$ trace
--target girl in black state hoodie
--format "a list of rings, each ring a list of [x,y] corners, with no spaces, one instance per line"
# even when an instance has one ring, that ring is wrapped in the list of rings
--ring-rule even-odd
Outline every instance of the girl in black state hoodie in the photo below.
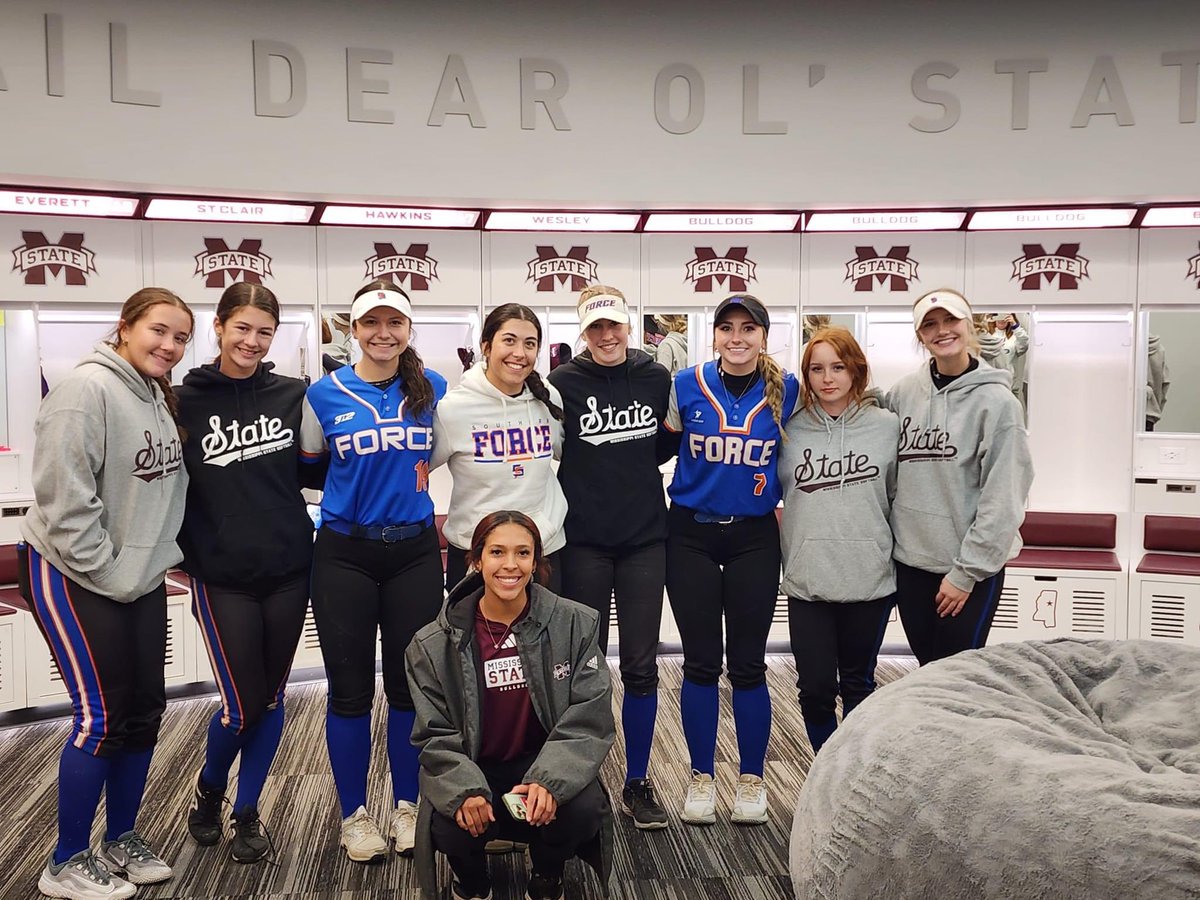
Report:
[[[300,491],[302,486],[320,487],[321,465],[300,456],[300,432],[306,386],[303,381],[275,374],[270,363],[263,363],[279,323],[279,304],[271,291],[259,284],[238,283],[225,290],[218,304],[215,325],[221,355],[212,363],[191,370],[178,390],[181,425],[187,430],[183,458],[191,480],[179,542],[191,581],[194,615],[201,629],[222,702],[209,725],[205,763],[197,776],[188,825],[192,837],[203,846],[218,843],[222,833],[221,814],[229,770],[239,752],[241,760],[233,817],[232,859],[245,863],[260,860],[270,848],[257,814],[259,796],[280,741],[284,720],[284,690],[308,606],[313,526]]]
[[[667,820],[647,773],[657,710],[657,657],[665,579],[666,506],[659,464],[674,455],[657,445],[661,423],[667,409],[671,383],[669,372],[641,350],[629,349],[630,319],[624,295],[614,288],[592,284],[579,297],[580,328],[588,349],[552,371],[547,378],[562,396],[565,434],[558,476],[569,504],[565,525],[567,545],[562,550],[562,594],[600,612],[598,644],[606,653],[611,602],[615,594],[619,633],[620,672],[624,688],[622,719],[626,751],[627,779],[623,794],[623,809],[640,829],[666,828]]]

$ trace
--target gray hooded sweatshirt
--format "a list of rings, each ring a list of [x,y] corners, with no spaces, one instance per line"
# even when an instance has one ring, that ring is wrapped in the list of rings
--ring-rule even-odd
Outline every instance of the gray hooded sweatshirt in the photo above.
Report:
[[[784,508],[781,525],[783,557],[783,592],[791,598],[830,602],[867,601],[895,593],[892,532],[888,520],[896,479],[899,420],[894,413],[880,408],[874,396],[867,396],[834,421],[817,405],[794,415],[785,428],[788,440],[782,444],[778,474],[784,490]]]
[[[935,389],[928,363],[900,381],[887,394],[886,405],[900,417],[897,488],[892,509],[895,560],[925,571],[948,574],[950,583],[968,592],[976,583],[998,572],[1022,548],[1019,531],[1034,473],[1020,404],[1012,394],[1010,373],[983,365],[961,376],[940,391]]]
[[[1010,350],[1007,345],[1005,333],[998,331],[989,334],[985,331],[981,331],[975,334],[980,346],[980,358],[994,368],[1012,372],[1012,360]]]
[[[179,437],[158,385],[140,374],[108,344],[102,343],[44,398],[35,423],[35,449],[32,474],[35,499],[21,524],[23,538],[56,569],[88,590],[121,602],[131,602],[161,584],[167,570],[183,559],[175,540],[183,517],[187,480]]]
[[[1162,417],[1170,384],[1170,374],[1160,336],[1151,334],[1148,340],[1146,401],[1145,418],[1156,423]]]

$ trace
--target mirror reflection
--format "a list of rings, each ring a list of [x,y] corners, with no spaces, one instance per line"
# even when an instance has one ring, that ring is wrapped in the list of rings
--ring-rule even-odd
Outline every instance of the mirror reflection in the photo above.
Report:
[[[974,314],[974,322],[981,358],[992,367],[1008,371],[1012,377],[1012,390],[1027,415],[1028,388],[1028,359],[1031,327],[1028,314],[1009,312],[983,312]]]
[[[1200,314],[1194,311],[1172,310],[1144,314],[1142,353],[1146,378],[1141,399],[1146,432],[1200,433],[1200,394],[1182,387],[1171,390],[1172,380],[1184,386],[1200,383],[1200,362],[1193,350],[1200,338]]]
[[[689,316],[683,313],[644,314],[643,321],[643,349],[662,365],[673,375],[680,370],[688,366],[690,357]]]

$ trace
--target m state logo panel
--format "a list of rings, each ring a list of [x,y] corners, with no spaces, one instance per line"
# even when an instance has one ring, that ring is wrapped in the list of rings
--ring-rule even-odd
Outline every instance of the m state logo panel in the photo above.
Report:
[[[722,288],[730,293],[747,291],[751,283],[757,281],[757,263],[748,256],[749,246],[733,246],[719,256],[713,246],[695,246],[693,258],[685,264],[684,282],[691,282],[694,293],[711,293]]]
[[[429,243],[411,242],[405,251],[398,250],[396,242],[376,241],[374,245],[375,253],[364,260],[366,280],[384,279],[410,291],[429,291],[431,281],[438,280],[438,261],[429,255]]]
[[[49,279],[61,280],[62,284],[74,286],[87,286],[89,276],[97,273],[95,253],[85,245],[86,235],[82,232],[64,231],[57,241],[50,240],[45,231],[29,229],[20,231],[22,243],[12,249],[13,259],[12,273],[20,273],[25,285],[46,285]]]
[[[999,309],[1051,299],[1055,302],[1069,305],[1088,304],[1132,303],[1136,300],[1142,260],[1139,251],[1139,235],[1131,229],[1117,229],[972,232],[966,235],[966,262],[965,295],[977,303],[979,298],[986,298],[986,306]],[[1177,268],[1174,275],[1177,284],[1182,283],[1183,269]],[[1181,265],[1176,246],[1174,266]]]
[[[537,292],[553,292],[561,287],[576,294],[589,284],[599,282],[597,262],[589,256],[590,246],[573,245],[564,253],[560,253],[552,244],[535,245],[536,258],[527,261],[528,273],[525,281],[534,281]]]
[[[1043,244],[1030,242],[1022,245],[1023,255],[1013,260],[1011,280],[1019,281],[1021,291],[1040,291],[1044,284],[1055,286],[1060,290],[1078,290],[1081,279],[1090,278],[1088,267],[1091,260],[1080,253],[1081,244],[1077,242],[1061,242],[1053,252],[1048,252]]]
[[[195,255],[195,268],[194,275],[203,277],[207,288],[222,289],[238,281],[262,285],[265,277],[273,277],[272,258],[262,251],[263,240],[258,238],[242,239],[236,247],[232,247],[224,238],[204,237],[203,242],[205,250]]]
[[[872,245],[857,245],[855,249],[855,258],[846,262],[846,272],[844,281],[852,282],[855,292],[872,292],[878,286],[882,289],[886,283],[888,291],[897,292],[910,290],[913,282],[918,281],[918,262],[910,257],[910,245],[893,246],[881,256]]]

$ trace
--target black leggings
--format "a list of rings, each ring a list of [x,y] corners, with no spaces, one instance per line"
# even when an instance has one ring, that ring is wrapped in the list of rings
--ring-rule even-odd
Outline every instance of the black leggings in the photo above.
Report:
[[[843,701],[843,718],[875,690],[874,674],[879,651],[895,597],[890,595],[876,600],[841,603],[789,598],[789,626],[791,646],[795,661],[800,705],[806,724],[834,721],[838,693]]]
[[[445,816],[434,809],[431,822],[433,846],[447,855],[451,868],[462,885],[481,889],[487,878],[485,847],[488,841],[500,839],[529,843],[533,872],[552,877],[561,877],[566,861],[576,855],[578,849],[599,834],[608,800],[597,779],[590,782],[579,794],[558,804],[554,820],[546,825],[534,827],[512,818],[500,797],[522,781],[532,759],[525,758],[499,764],[479,763],[492,793],[492,807],[495,820],[479,838],[459,827],[454,818]]]
[[[466,557],[467,551],[448,543],[447,548],[445,582],[445,587],[447,592],[451,591],[466,575],[467,569]],[[546,560],[550,567],[550,578],[542,585],[553,593],[561,595],[562,579],[561,569],[562,551],[557,551],[547,556]]]
[[[950,656],[961,651],[983,647],[987,641],[1004,583],[1004,570],[976,584],[958,616],[939,617],[934,601],[945,574],[928,572],[897,562],[896,569],[898,606],[902,623],[911,649],[921,665]]]
[[[432,525],[414,538],[391,543],[352,538],[323,526],[318,532],[315,545],[311,586],[312,606],[329,686],[329,708],[335,715],[352,718],[369,714],[375,687],[375,644],[377,632],[381,639],[384,689],[390,707],[411,712],[413,706],[404,666],[404,652],[418,629],[436,618],[443,599],[442,569],[436,529]]]
[[[647,696],[656,692],[658,681],[657,658],[666,572],[666,546],[664,541],[634,548],[611,548],[568,544],[562,551],[563,573],[563,596],[595,609],[600,614],[599,631],[599,647],[607,653],[611,605],[615,594],[619,633],[620,673],[626,692],[639,696]]]
[[[695,684],[707,686],[718,684],[724,654],[732,687],[751,690],[766,682],[765,647],[779,591],[781,557],[778,522],[774,514],[743,519],[727,525],[696,522],[694,510],[673,504],[668,512],[667,569],[666,586],[684,650],[684,677]],[[724,615],[725,643],[722,647],[722,615]]]
[[[192,612],[199,625],[222,702],[222,725],[238,734],[255,725],[270,707],[282,702],[287,679],[302,630],[309,599],[309,573],[305,571],[275,582],[242,589],[210,585],[193,578],[191,582],[193,597]]]
[[[72,701],[73,721],[69,743],[97,757],[111,757],[120,752],[139,753],[155,747],[165,706],[166,593],[164,583],[128,604],[94,593],[58,571],[32,547],[18,544],[19,587],[51,652]]]

